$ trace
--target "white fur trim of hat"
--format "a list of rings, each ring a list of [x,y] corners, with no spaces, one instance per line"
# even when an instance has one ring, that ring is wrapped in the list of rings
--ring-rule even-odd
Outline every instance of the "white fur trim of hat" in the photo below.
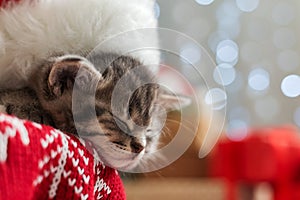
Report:
[[[0,88],[13,88],[26,86],[26,81],[30,72],[39,66],[38,63],[56,53],[84,55],[96,48],[101,51],[106,51],[120,53],[128,53],[140,59],[144,64],[154,65],[159,63],[158,41],[156,28],[157,24],[157,20],[154,15],[154,0],[48,0],[21,0],[21,2],[5,7],[0,10]]]

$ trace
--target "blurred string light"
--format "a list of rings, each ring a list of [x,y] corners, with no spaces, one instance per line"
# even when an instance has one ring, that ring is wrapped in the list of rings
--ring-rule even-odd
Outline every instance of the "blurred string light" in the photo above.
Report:
[[[208,43],[211,50],[215,53],[217,53],[217,46],[224,40],[231,40],[239,36],[240,32],[240,16],[241,12],[239,11],[234,3],[229,1],[223,1],[218,7],[216,11],[216,16],[218,24],[217,30],[211,34],[208,40]],[[221,60],[218,57],[217,60]],[[223,61],[221,61],[217,63],[221,63]]]
[[[300,64],[300,60],[298,54],[298,53],[292,50],[285,50],[281,52],[280,53],[277,58],[277,63],[280,68],[281,69],[285,71],[292,71],[298,68]]]
[[[208,90],[205,96],[205,103],[211,107],[215,110],[219,110],[223,109],[226,105],[227,101],[227,96],[226,92],[222,89],[218,88],[212,88]]]
[[[207,5],[211,4],[214,0],[195,0],[198,4],[203,5]]]
[[[251,12],[255,10],[258,6],[259,4],[259,0],[236,0],[236,4],[239,9],[244,12]]]
[[[281,83],[281,89],[284,95],[291,98],[296,97],[300,95],[300,76],[293,74],[291,75],[289,75],[284,78]]]
[[[213,75],[214,80],[219,84],[225,86],[229,85],[230,84],[235,80],[236,74],[235,70],[233,66],[229,64],[224,63],[219,65],[215,68]]]
[[[270,81],[269,73],[265,70],[262,68],[258,68],[251,71],[248,77],[248,84],[253,90],[260,91],[266,90],[269,87]]]
[[[222,2],[218,8],[216,13],[216,17],[218,21],[218,30],[215,34],[210,36],[209,43],[210,48],[214,50],[216,62],[218,65],[214,70],[213,75],[214,81],[221,85],[227,86],[234,82],[236,77],[236,73],[234,67],[238,62],[239,50],[238,46],[232,39],[237,37],[240,32],[240,27],[239,22],[240,12],[234,3],[226,1],[227,2]]]
[[[227,63],[233,62],[234,61],[238,58],[238,54],[239,50],[238,46],[234,41],[230,40],[223,40],[218,44],[216,52],[216,57],[221,61]]]
[[[274,7],[272,11],[272,17],[273,21],[279,25],[283,25],[281,26],[288,25],[295,17],[295,8],[290,4],[293,3],[289,1],[289,3],[281,1],[282,2],[278,2]]]
[[[234,140],[238,140],[247,136],[247,127],[261,122],[269,124],[288,119],[294,121],[300,128],[300,107],[294,108],[300,105],[289,104],[287,99],[283,101],[288,108],[294,109],[294,117],[289,113],[279,114],[283,108],[279,97],[282,93],[286,96],[295,98],[300,96],[299,77],[297,70],[300,66],[299,48],[296,25],[298,0],[287,1],[281,0],[272,2],[268,2],[257,0],[227,0],[223,1],[205,0],[196,0],[193,2],[204,6],[214,4],[214,6],[206,7],[206,11],[191,15],[182,11],[189,11],[191,6],[188,2],[178,1],[173,4],[174,9],[170,11],[170,16],[179,26],[184,28],[184,32],[203,43],[207,42],[209,47],[214,55],[217,66],[212,73],[204,74],[205,78],[212,78],[221,88],[212,88],[206,93],[205,102],[215,108],[225,108],[227,98],[238,100],[229,103],[228,108],[228,114],[232,113],[231,111],[248,113],[246,118],[238,114],[229,117],[228,126],[228,137]],[[182,72],[188,76],[193,76],[193,70],[188,71],[190,64],[204,60],[201,56],[201,51],[192,45],[182,43],[179,45],[181,50],[179,55],[187,60],[182,59],[183,63]],[[237,104],[246,102],[238,96],[246,94],[246,89],[247,85],[252,91],[253,101],[245,103],[246,106],[242,108]],[[285,77],[278,81],[277,77],[288,72],[290,75]],[[231,41],[234,45],[221,45],[225,41]],[[255,66],[247,73],[250,67],[259,62],[261,66]],[[227,91],[221,89],[223,85]],[[237,129],[243,131],[233,131]]]
[[[238,62],[238,57],[234,60],[231,62],[225,62],[218,57],[216,55],[216,62],[219,66],[219,64],[224,64],[222,63],[228,64],[232,66],[235,66]]]
[[[156,18],[159,18],[160,14],[160,7],[158,3],[156,2],[155,1],[154,8],[154,14]]]

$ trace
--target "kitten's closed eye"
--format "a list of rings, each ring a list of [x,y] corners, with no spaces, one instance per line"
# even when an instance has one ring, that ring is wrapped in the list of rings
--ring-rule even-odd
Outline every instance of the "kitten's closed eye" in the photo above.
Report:
[[[118,118],[118,117],[115,116],[113,117],[117,125],[121,130],[127,134],[130,134],[130,130],[127,124]]]

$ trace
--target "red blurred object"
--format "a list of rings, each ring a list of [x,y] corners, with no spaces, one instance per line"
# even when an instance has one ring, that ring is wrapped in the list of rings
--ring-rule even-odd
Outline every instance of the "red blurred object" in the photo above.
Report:
[[[0,7],[4,7],[9,4],[12,3],[17,3],[21,0],[0,0]]]
[[[253,130],[249,132],[248,137],[241,141],[235,141],[223,140],[218,143],[213,153],[211,165],[212,173],[213,176],[224,177],[228,180],[228,194],[226,199],[231,200],[236,199],[236,188],[238,183],[241,182],[253,185],[263,182],[269,182],[273,189],[275,200],[291,200],[300,199],[300,135],[296,128],[290,127],[279,127],[275,128],[269,128]]]

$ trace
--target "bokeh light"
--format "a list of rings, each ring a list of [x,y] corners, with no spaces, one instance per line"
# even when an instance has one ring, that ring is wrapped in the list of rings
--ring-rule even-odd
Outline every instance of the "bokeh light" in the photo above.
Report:
[[[216,110],[220,110],[224,108],[226,106],[227,100],[227,96],[226,92],[222,89],[218,88],[213,88],[208,91],[207,92],[205,96],[205,103],[212,107],[212,109]]]
[[[194,64],[200,61],[201,57],[201,51],[199,47],[193,44],[187,44],[181,48],[180,55],[182,59],[183,62],[189,64]]]
[[[217,45],[216,56],[217,58],[224,62],[232,62],[237,59],[239,50],[238,46],[234,41],[230,40],[221,40],[223,41],[219,42],[218,47]]]
[[[214,0],[195,0],[198,4],[203,5],[207,5],[211,4]]]
[[[208,88],[200,84],[199,88],[204,88],[206,96],[205,103],[212,105],[216,108],[226,105],[228,122],[231,127],[244,127],[260,125],[270,126],[279,123],[300,123],[296,110],[300,106],[297,100],[300,96],[299,72],[300,64],[300,42],[297,36],[300,30],[297,22],[298,16],[297,9],[300,5],[298,0],[285,1],[281,0],[274,1],[250,0],[227,0],[223,1],[203,0],[187,1],[174,0],[171,4],[162,3],[166,0],[158,0],[160,7],[165,7],[164,19],[160,16],[160,25],[167,28],[175,29],[195,39],[202,47],[200,52],[195,46],[184,43],[174,45],[181,49],[180,56],[184,57],[181,62],[181,72],[187,76],[192,77],[194,73],[190,65],[202,61],[204,65],[203,78],[215,85]],[[209,69],[205,69],[204,54],[206,49],[216,64],[216,66]],[[212,94],[216,97],[214,101],[208,97]],[[234,138],[236,131],[228,136]],[[245,137],[242,131],[241,138]]]
[[[230,84],[235,80],[236,74],[235,70],[233,66],[225,63],[218,65],[215,69],[213,75],[214,79],[217,83],[221,85],[226,86]]]
[[[218,65],[223,64],[228,64],[232,66],[235,66],[238,62],[238,60],[239,62],[238,57],[234,60],[231,62],[225,62],[218,57],[216,57],[216,62]]]
[[[288,97],[296,97],[300,95],[300,76],[293,74],[291,75],[289,75],[284,78],[281,83],[281,89],[284,95]]]
[[[226,132],[227,137],[231,140],[235,141],[239,141],[242,140],[247,137],[248,133],[248,126],[247,122],[244,121],[240,119],[234,119],[228,122],[228,126]]]
[[[261,68],[258,68],[251,71],[248,77],[248,85],[254,90],[258,91],[262,91],[268,88],[270,83],[270,80],[269,73],[265,70]]]
[[[242,11],[245,12],[251,12],[255,10],[258,6],[259,4],[259,0],[236,0],[237,7]]]

